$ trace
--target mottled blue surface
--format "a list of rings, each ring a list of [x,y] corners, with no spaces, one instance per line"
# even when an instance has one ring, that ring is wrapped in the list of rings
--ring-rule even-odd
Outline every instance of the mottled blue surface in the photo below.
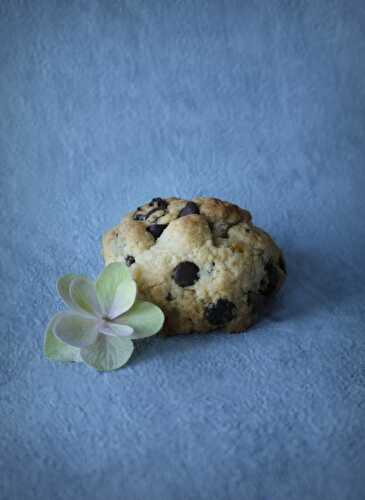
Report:
[[[365,4],[363,0],[303,1],[155,1],[67,0],[0,1],[0,138],[1,203],[0,500],[116,499],[131,500],[247,500],[298,499],[359,500],[365,496],[365,342],[364,334],[365,170]],[[119,221],[121,214],[155,196],[214,195],[251,209],[256,223],[271,233],[286,253],[289,271],[287,285],[271,314],[244,336],[218,334],[165,339],[153,338],[139,344],[133,362],[118,372],[102,375],[84,366],[50,363],[42,357],[43,330],[50,316],[62,306],[53,288],[57,277],[69,271],[95,276],[101,270],[100,239],[102,232]]]

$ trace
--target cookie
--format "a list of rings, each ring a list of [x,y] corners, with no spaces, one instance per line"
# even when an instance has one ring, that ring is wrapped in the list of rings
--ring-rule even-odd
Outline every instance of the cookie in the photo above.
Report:
[[[157,304],[163,309],[166,319],[164,330],[165,334],[183,334],[195,332],[206,332],[218,329],[230,332],[240,332],[245,330],[257,320],[263,307],[275,294],[285,280],[286,268],[282,252],[267,233],[253,225],[250,213],[236,205],[213,198],[200,197],[189,200],[174,198],[156,198],[126,215],[121,223],[106,233],[103,238],[103,251],[105,263],[125,261],[137,283],[140,297]]]

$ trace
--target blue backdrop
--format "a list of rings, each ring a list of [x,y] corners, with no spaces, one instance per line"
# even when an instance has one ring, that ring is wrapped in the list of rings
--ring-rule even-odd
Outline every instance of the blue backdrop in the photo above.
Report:
[[[0,386],[0,499],[227,500],[318,499],[361,500],[365,489],[365,345],[364,332],[365,170],[365,4],[363,0],[152,1],[144,0],[0,1],[1,318]],[[49,317],[63,306],[55,294],[56,277],[71,271],[96,276],[103,266],[100,250],[101,233],[118,222],[122,214],[153,197],[210,195],[230,200],[252,211],[255,222],[273,235],[288,257],[289,279],[272,313],[247,334],[232,336],[219,333],[181,338],[153,338],[139,344],[132,363],[113,374],[100,374],[82,365],[49,363],[42,355],[43,331]]]

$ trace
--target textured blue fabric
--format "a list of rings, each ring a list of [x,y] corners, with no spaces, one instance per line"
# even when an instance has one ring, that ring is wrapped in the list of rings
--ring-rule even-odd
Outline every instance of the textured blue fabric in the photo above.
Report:
[[[365,493],[365,342],[364,335],[365,169],[365,5],[363,0],[151,1],[82,0],[0,1],[0,136],[1,206],[0,499],[238,500],[295,499],[361,500]],[[272,312],[246,335],[215,334],[180,338],[153,338],[139,344],[131,364],[113,374],[100,374],[82,365],[50,363],[42,357],[43,332],[48,319],[62,306],[55,293],[55,279],[68,271],[96,276],[103,266],[99,242],[102,232],[118,222],[123,213],[155,196],[183,196],[210,195],[230,200],[252,210],[255,222],[273,235],[288,257],[289,279]]]

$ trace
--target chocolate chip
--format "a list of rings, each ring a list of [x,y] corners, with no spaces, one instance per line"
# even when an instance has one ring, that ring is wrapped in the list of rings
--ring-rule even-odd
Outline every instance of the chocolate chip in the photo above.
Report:
[[[287,272],[286,264],[284,259],[282,255],[280,255],[278,262],[278,264],[282,271],[286,274]]]
[[[263,295],[255,292],[248,292],[248,297],[247,302],[250,307],[252,307],[252,309],[255,313],[259,313],[263,312],[264,309],[267,302],[267,298]]]
[[[219,326],[229,322],[235,317],[237,313],[237,309],[234,303],[226,299],[219,299],[216,303],[210,304],[205,308],[204,317],[207,321],[208,320],[211,324]]]
[[[166,297],[167,302],[168,301],[172,301],[173,299],[173,297],[170,292],[169,292]]]
[[[174,268],[172,276],[177,285],[184,287],[190,286],[194,284],[199,278],[199,271],[200,271],[198,266],[192,262],[186,261],[180,263]]]
[[[129,255],[125,257],[125,261],[128,267],[129,267],[133,264],[135,263],[135,258],[131,255]]]
[[[137,221],[141,221],[145,220],[145,214],[137,213],[135,213],[133,217],[133,219]]]
[[[161,198],[157,197],[158,198],[153,198],[149,204],[151,206],[155,205],[156,204],[158,208],[162,209],[166,209],[168,206],[168,202],[165,200]]]
[[[260,291],[265,297],[269,297],[276,290],[279,280],[279,275],[278,271],[276,267],[270,259],[265,266],[266,276],[263,281],[260,287]]]
[[[178,217],[181,217],[193,214],[200,214],[199,206],[195,203],[191,201],[189,201],[185,206],[179,213]]]
[[[167,226],[167,224],[153,224],[149,226],[145,229],[156,239],[159,238],[159,237],[166,228]]]

